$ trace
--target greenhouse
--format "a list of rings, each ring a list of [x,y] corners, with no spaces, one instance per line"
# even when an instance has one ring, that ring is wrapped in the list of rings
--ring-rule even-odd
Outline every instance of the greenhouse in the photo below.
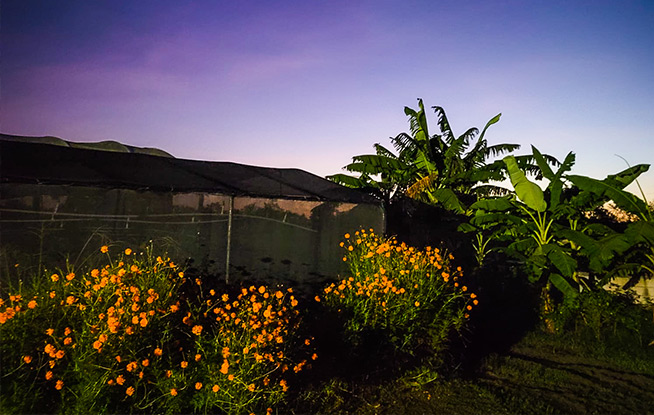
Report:
[[[151,243],[168,251],[172,258],[187,258],[189,268],[230,281],[242,279],[276,278],[297,281],[312,281],[336,276],[343,268],[340,243],[345,233],[364,227],[383,233],[385,225],[384,211],[380,202],[371,196],[341,186],[302,170],[258,167],[227,162],[212,162],[177,159],[163,151],[126,146],[116,142],[74,143],[51,137],[37,138],[0,135],[0,242],[2,246],[2,270],[28,255],[39,265],[64,260],[79,261],[103,244],[121,247],[143,248]]]

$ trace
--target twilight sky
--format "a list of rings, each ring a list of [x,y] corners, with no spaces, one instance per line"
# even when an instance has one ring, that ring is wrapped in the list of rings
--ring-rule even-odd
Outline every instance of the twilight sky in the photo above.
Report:
[[[1,0],[0,5],[0,133],[37,136],[52,135],[72,141],[114,140],[136,146],[159,147],[179,158],[236,162],[275,167],[297,167],[322,176],[339,172],[353,155],[371,153],[375,142],[390,146],[388,138],[409,129],[402,107],[417,107],[417,98],[423,98],[426,106],[443,106],[457,135],[474,126],[481,127],[498,112],[503,114],[501,121],[490,129],[486,137],[490,144],[515,143],[524,146],[517,154],[530,153],[530,144],[562,160],[570,150],[578,155],[573,173],[602,178],[627,168],[622,156],[631,164],[654,163],[654,1],[426,0],[301,0],[255,1],[115,0],[75,1]],[[641,180],[649,199],[654,199],[654,167]],[[430,113],[432,130],[436,129],[436,117]]]

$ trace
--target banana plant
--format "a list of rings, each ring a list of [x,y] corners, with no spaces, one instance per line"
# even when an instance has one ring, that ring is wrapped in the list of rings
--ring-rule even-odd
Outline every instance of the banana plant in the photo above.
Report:
[[[529,180],[515,157],[509,155],[503,159],[513,187],[513,194],[504,198],[483,199],[472,205],[476,215],[461,230],[482,232],[492,230],[491,238],[500,243],[505,242],[504,252],[521,260],[526,267],[531,281],[544,283],[544,292],[548,297],[550,287],[554,286],[568,299],[576,296],[581,288],[594,288],[578,274],[578,269],[582,265],[597,273],[602,273],[618,254],[626,252],[633,244],[626,236],[602,225],[588,223],[583,213],[599,206],[611,199],[630,206],[636,211],[644,214],[643,206],[622,190],[648,168],[644,165],[636,166],[602,180],[591,179],[583,176],[565,175],[574,166],[575,156],[570,152],[554,172],[551,161],[532,146],[533,159],[539,168],[539,176],[550,181],[544,191],[535,183]],[[650,233],[650,228],[642,225],[632,225],[633,240],[643,241],[650,237],[654,240],[654,233]]]

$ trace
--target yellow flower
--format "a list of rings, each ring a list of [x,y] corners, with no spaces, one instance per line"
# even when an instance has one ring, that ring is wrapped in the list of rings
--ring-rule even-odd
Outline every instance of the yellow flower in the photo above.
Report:
[[[107,248],[109,247],[105,245],[100,248],[101,253],[107,253],[109,248]]]
[[[126,248],[124,252],[126,256],[127,254],[128,256],[131,255],[132,251],[130,248],[127,248],[127,250]]]
[[[419,307],[420,306],[420,302],[416,301],[415,304],[416,307]]]
[[[345,239],[349,239],[350,238],[350,234],[348,233],[347,233],[344,235]]]

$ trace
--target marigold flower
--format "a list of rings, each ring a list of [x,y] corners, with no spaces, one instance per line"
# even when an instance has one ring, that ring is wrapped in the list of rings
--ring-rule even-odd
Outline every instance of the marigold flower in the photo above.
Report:
[[[141,362],[142,366],[146,367],[149,366],[149,359],[145,359]]]
[[[63,350],[58,350],[55,355],[56,358],[58,359],[62,359],[64,357],[65,353]]]
[[[66,302],[68,305],[72,305],[75,301],[75,297],[71,295],[67,297]]]
[[[316,295],[314,299],[315,299],[316,302],[320,302],[321,301],[320,297]]]
[[[344,235],[345,239],[349,239],[350,238],[350,234],[348,233],[347,233]]]
[[[197,335],[199,336],[201,334],[203,327],[200,325],[196,325],[192,328],[192,332]]]
[[[264,294],[266,290],[265,286],[260,286],[258,290],[260,294]]]
[[[420,306],[420,302],[416,301],[415,304],[416,307],[419,307]]]
[[[30,356],[24,356],[23,359],[26,364],[27,364],[31,363],[32,359],[32,357]]]
[[[116,382],[112,379],[109,379],[107,382],[107,384],[112,385]]]
[[[200,382],[196,382],[195,387],[196,390],[200,390],[202,388],[203,384]]]
[[[474,299],[476,300],[473,300],[473,304],[476,305],[478,305],[478,300]]]
[[[50,298],[54,298],[56,296],[56,292],[55,291],[51,291],[49,294]]]
[[[119,385],[123,385],[125,381],[124,377],[121,375],[119,375],[116,379],[116,383]]]
[[[126,369],[128,372],[132,372],[133,371],[138,367],[138,363],[134,361],[127,364]]]
[[[51,371],[47,371],[45,375],[45,379],[48,380],[50,380],[52,378],[53,374],[53,372]]]
[[[69,281],[73,280],[75,278],[75,274],[72,272],[66,275],[66,279]]]
[[[166,378],[170,378],[172,375],[172,370],[166,370],[165,374]]]
[[[100,250],[101,253],[107,253],[109,249],[108,246],[105,245],[101,247]]]
[[[251,392],[254,392],[255,388],[255,384],[251,384],[248,386],[248,390]]]
[[[200,354],[196,354],[195,357],[195,361],[197,362],[201,360],[201,356]]]
[[[163,351],[162,350],[162,349],[157,347],[154,351],[154,355],[159,356],[161,356]]]
[[[135,391],[134,387],[131,386],[127,388],[126,393],[128,396],[132,396],[133,395]]]
[[[220,372],[224,374],[227,374],[229,369],[229,363],[227,359],[224,359],[224,361],[222,365],[221,366]]]
[[[59,279],[59,278],[58,274],[53,274],[51,275],[51,279],[53,282],[57,282]]]
[[[177,396],[177,394],[178,394],[176,389],[174,388],[173,387],[170,391],[170,394],[173,396]]]
[[[233,381],[235,377],[233,374],[231,374],[228,376],[228,380],[230,381]]]
[[[66,337],[63,342],[64,346],[65,344],[66,346],[71,344],[72,342],[72,338],[68,337]]]
[[[37,305],[37,302],[35,300],[31,300],[28,304],[28,308],[30,309],[34,309]]]
[[[64,382],[61,380],[57,380],[56,384],[55,385],[55,389],[57,390],[61,390],[63,388]]]
[[[130,248],[127,248],[127,250],[126,248],[124,252],[126,256],[127,254],[128,256],[131,255],[132,251]]]
[[[47,354],[51,354],[56,352],[56,351],[55,347],[50,344],[46,344],[45,349],[44,347],[44,352]]]
[[[52,336],[54,332],[54,329],[50,328],[49,327],[46,331],[46,333],[48,336]]]
[[[188,366],[188,362],[186,361],[182,361],[180,365],[182,368],[186,368]]]
[[[286,381],[282,379],[280,382],[281,387],[282,385],[282,389],[285,393],[288,389],[287,383]]]
[[[472,306],[470,305],[469,305],[465,308],[470,311],[471,309],[472,311]]]
[[[311,357],[312,360],[316,360],[318,356],[316,353],[313,353]]]
[[[212,390],[215,394],[216,393],[219,391],[220,387],[217,385],[213,385]]]

